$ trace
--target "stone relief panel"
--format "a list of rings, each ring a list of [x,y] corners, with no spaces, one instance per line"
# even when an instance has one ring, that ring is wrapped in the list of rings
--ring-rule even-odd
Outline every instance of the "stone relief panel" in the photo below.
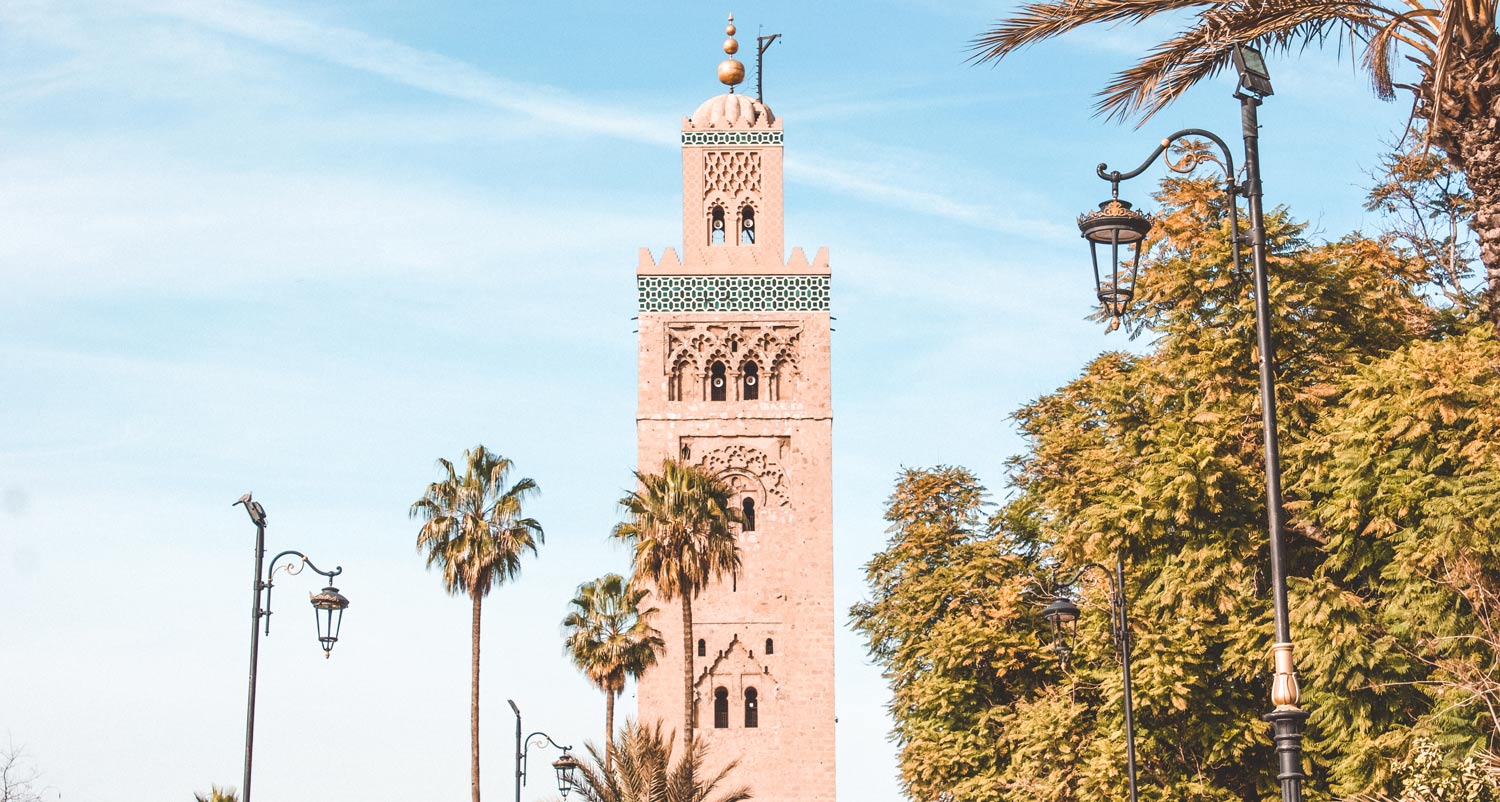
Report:
[[[786,476],[781,466],[761,450],[741,444],[732,444],[710,451],[699,457],[698,464],[705,469],[725,479],[740,494],[749,494],[757,498],[757,502],[761,507],[772,506],[785,508],[790,506]]]
[[[665,371],[668,378],[668,401],[732,400],[737,401],[767,401],[794,400],[801,373],[800,358],[802,327],[794,323],[677,323],[666,326]]]
[[[760,194],[761,155],[757,152],[734,151],[730,152],[707,152],[705,168],[706,175],[705,198],[720,192],[729,198],[738,199]]]

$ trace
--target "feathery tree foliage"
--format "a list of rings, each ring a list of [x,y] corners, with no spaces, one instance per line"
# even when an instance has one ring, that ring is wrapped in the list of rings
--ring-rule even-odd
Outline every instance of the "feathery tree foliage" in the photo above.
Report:
[[[593,743],[588,746],[592,764],[582,763],[570,786],[584,802],[743,802],[753,797],[747,787],[725,788],[738,761],[732,761],[715,773],[706,770],[706,745],[702,742],[687,741],[681,755],[673,759],[675,734],[664,733],[660,720],[651,726],[629,721],[618,737],[606,742],[603,756]]]
[[[1472,219],[1488,281],[1483,304],[1492,324],[1500,330],[1500,28],[1500,0],[1373,0],[1369,2],[1194,0],[1040,0],[1028,3],[978,37],[973,45],[979,60],[998,60],[1024,47],[1096,23],[1136,23],[1158,15],[1185,19],[1183,31],[1156,45],[1137,64],[1119,73],[1101,93],[1098,109],[1114,118],[1150,118],[1198,82],[1228,68],[1233,44],[1251,44],[1282,54],[1327,42],[1363,45],[1363,63],[1378,97],[1393,100],[1397,88],[1414,94],[1413,117],[1425,122],[1428,141],[1438,147],[1453,167],[1464,173],[1476,200]],[[1407,84],[1396,74],[1397,55],[1413,63],[1418,74]]]
[[[902,475],[888,513],[892,543],[868,565],[873,598],[852,612],[892,685],[903,782],[911,798],[998,802],[1125,798],[1120,671],[1108,626],[1107,587],[1076,588],[1084,612],[1071,665],[1065,672],[1046,648],[1040,613],[1052,572],[1126,554],[1142,800],[1259,800],[1277,797],[1272,746],[1258,715],[1269,709],[1271,613],[1253,305],[1248,270],[1231,265],[1226,200],[1213,182],[1187,176],[1163,182],[1151,249],[1143,264],[1130,326],[1155,338],[1145,354],[1105,353],[1075,380],[1014,413],[1027,447],[1011,464],[1011,499],[988,521],[979,513],[983,491],[968,473],[951,467]],[[1392,239],[1355,236],[1317,246],[1302,240],[1303,227],[1279,209],[1266,217],[1278,400],[1288,503],[1292,626],[1309,719],[1305,756],[1309,800],[1395,791],[1391,767],[1425,737],[1460,756],[1500,734],[1500,510],[1500,347],[1490,326],[1464,306],[1428,304],[1433,267]]]
[[[471,608],[471,802],[480,802],[479,705],[481,609],[483,600],[493,588],[515,578],[519,572],[521,556],[528,551],[534,555],[545,534],[539,522],[523,515],[524,501],[540,491],[532,478],[522,478],[507,487],[508,476],[513,466],[510,460],[479,445],[464,452],[465,473],[460,477],[451,461],[439,458],[438,463],[444,470],[444,478],[429,485],[422,498],[411,506],[409,515],[424,521],[417,538],[417,549],[425,551],[427,566],[440,568],[444,587],[450,594],[470,596]]]
[[[617,574],[610,573],[596,580],[580,585],[562,625],[567,634],[565,647],[574,662],[606,696],[606,740],[613,738],[615,701],[624,690],[627,678],[637,678],[655,663],[664,642],[651,622],[659,609],[641,606],[648,592]],[[606,749],[606,770],[611,758]]]
[[[615,526],[613,536],[632,544],[634,578],[648,581],[656,594],[665,601],[680,600],[682,615],[682,645],[684,700],[684,740],[690,750],[696,725],[696,708],[693,697],[693,667],[692,600],[713,581],[730,575],[741,567],[735,527],[741,515],[731,502],[733,491],[726,482],[702,468],[666,459],[659,474],[636,473],[639,488],[620,500],[628,519]]]
[[[200,792],[195,792],[194,796],[195,802],[238,802],[237,793],[231,788],[224,788],[213,784],[210,791],[206,793]]]

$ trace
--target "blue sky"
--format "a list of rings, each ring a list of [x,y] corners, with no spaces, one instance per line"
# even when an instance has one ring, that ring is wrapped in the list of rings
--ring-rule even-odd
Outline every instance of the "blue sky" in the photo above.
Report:
[[[1021,447],[1007,414],[1071,377],[1098,351],[1134,345],[1090,322],[1089,268],[1072,218],[1105,196],[1093,165],[1133,167],[1166,131],[1199,125],[1233,137],[1239,120],[1228,77],[1206,83],[1140,130],[1091,117],[1092,93],[1166,27],[1089,31],[1031,50],[995,68],[965,64],[967,41],[1008,8],[1004,4],[905,0],[854,4],[326,2],[8,2],[0,6],[0,645],[0,737],[25,747],[55,793],[70,802],[165,800],[239,781],[253,527],[230,503],[250,489],[270,513],[268,544],[346,568],[340,586],[353,601],[333,660],[321,660],[301,596],[308,576],[280,581],[273,635],[262,643],[255,792],[257,800],[457,798],[467,790],[468,607],[423,570],[405,509],[437,475],[433,461],[479,443],[512,457],[544,490],[532,509],[548,531],[543,553],[486,603],[484,651],[484,789],[490,799],[510,799],[513,697],[535,728],[576,744],[599,737],[603,701],[564,660],[558,625],[576,583],[626,567],[626,552],[605,541],[634,464],[634,269],[638,247],[680,246],[679,121],[713,93],[725,12],[735,11],[746,56],[758,29],[785,35],[767,54],[766,99],[786,124],[787,246],[831,247],[834,274],[835,530],[839,609],[862,597],[862,564],[885,543],[882,504],[900,467],[959,462],[977,471],[1002,500],[1004,459]],[[1345,52],[1270,60],[1277,91],[1262,110],[1265,193],[1330,238],[1374,221],[1360,208],[1367,172],[1405,120],[1406,106],[1373,101]],[[846,799],[899,799],[883,683],[850,632],[838,646],[839,790]],[[1145,177],[1125,191],[1144,203],[1151,187]],[[524,798],[547,799],[550,783],[535,782]]]

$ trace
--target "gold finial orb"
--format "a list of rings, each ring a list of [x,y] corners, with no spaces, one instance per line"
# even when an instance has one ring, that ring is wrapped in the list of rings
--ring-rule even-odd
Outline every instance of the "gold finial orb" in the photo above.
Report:
[[[741,83],[745,75],[745,69],[743,64],[737,60],[730,58],[721,62],[718,67],[718,77],[721,83],[732,87]]]
[[[733,55],[738,52],[739,46],[737,40],[730,38],[725,40],[723,47],[724,52],[729,55]]]

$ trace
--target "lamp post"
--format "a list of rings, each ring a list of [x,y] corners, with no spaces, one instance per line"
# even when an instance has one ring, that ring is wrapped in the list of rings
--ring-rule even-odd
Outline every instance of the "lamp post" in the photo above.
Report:
[[[574,786],[574,775],[580,764],[569,752],[574,747],[557,744],[547,733],[539,731],[531,733],[523,739],[521,713],[514,700],[506,699],[516,717],[516,769],[515,798],[516,802],[521,801],[521,790],[526,781],[528,764],[528,752],[533,740],[540,737],[553,747],[562,750],[562,756],[552,763],[556,776],[558,790],[564,799],[568,797]]]
[[[1274,615],[1272,711],[1261,717],[1270,723],[1278,759],[1278,778],[1284,802],[1301,802],[1301,739],[1307,713],[1299,707],[1301,696],[1296,675],[1288,613],[1283,514],[1276,415],[1273,352],[1267,284],[1266,251],[1258,141],[1258,105],[1273,92],[1261,53],[1247,46],[1235,46],[1231,55],[1240,79],[1235,95],[1240,102],[1246,178],[1237,183],[1232,154],[1224,140],[1203,129],[1185,129],[1169,135],[1138,168],[1128,172],[1109,171],[1104,163],[1097,167],[1098,177],[1111,183],[1112,197],[1096,211],[1079,217],[1081,235],[1091,243],[1098,297],[1105,310],[1118,320],[1133,296],[1143,241],[1152,224],[1149,218],[1118,198],[1119,182],[1138,176],[1175,142],[1191,136],[1211,140],[1222,151],[1225,186],[1233,233],[1232,252],[1235,265],[1241,265],[1240,243],[1247,239],[1251,247],[1266,482],[1266,503]],[[1178,162],[1166,159],[1169,170],[1185,173],[1205,161],[1218,161],[1211,153],[1190,153]],[[1249,237],[1240,237],[1236,197],[1246,197],[1250,219]],[[1108,247],[1109,276],[1100,272],[1100,249]],[[1121,248],[1128,248],[1123,271]]]
[[[1064,586],[1073,586],[1088,570],[1098,570],[1106,576],[1110,584],[1111,630],[1117,646],[1122,668],[1123,697],[1126,743],[1126,761],[1129,802],[1138,802],[1137,777],[1130,655],[1131,647],[1127,602],[1124,590],[1124,565],[1123,554],[1118,554],[1114,574],[1103,566],[1094,563],[1084,566]],[[1043,609],[1042,615],[1051,625],[1054,650],[1065,668],[1072,654],[1076,640],[1076,623],[1081,611],[1068,596],[1060,595]]]
[[[295,575],[305,566],[328,579],[330,583],[310,600],[314,610],[319,642],[328,658],[339,637],[343,610],[349,606],[349,601],[332,584],[332,579],[343,571],[337,566],[332,572],[319,570],[301,551],[287,550],[274,556],[263,578],[262,569],[264,563],[266,514],[261,504],[252,500],[251,493],[246,493],[232,506],[243,505],[256,528],[255,569],[253,580],[249,683],[247,707],[244,770],[240,802],[251,802],[251,788],[260,619],[265,618],[265,634],[269,636],[272,577],[281,558],[291,556],[300,557],[301,565],[290,563],[284,566],[288,574]]]

